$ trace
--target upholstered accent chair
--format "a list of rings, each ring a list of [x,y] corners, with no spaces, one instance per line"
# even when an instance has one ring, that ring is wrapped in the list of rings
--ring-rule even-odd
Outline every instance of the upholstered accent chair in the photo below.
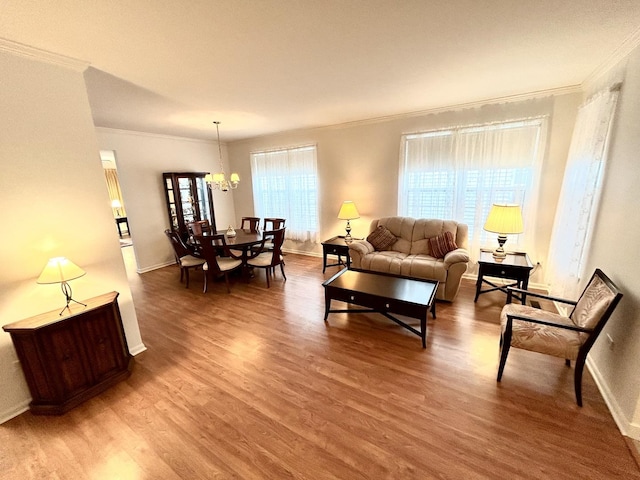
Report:
[[[180,282],[182,282],[184,277],[186,277],[186,288],[189,288],[189,270],[201,268],[205,263],[204,259],[192,255],[190,251],[177,233],[171,230],[165,230],[165,234],[169,239],[173,248],[176,262],[180,267]]]
[[[526,291],[527,297],[537,297],[566,304],[572,306],[570,314],[566,316],[525,305],[511,303],[514,293],[522,293],[526,290],[508,287],[507,304],[502,308],[501,317],[500,360],[497,381],[501,381],[508,353],[511,347],[542,353],[565,359],[566,366],[570,366],[571,360],[575,360],[574,385],[577,404],[582,407],[582,375],[587,355],[623,295],[615,285],[600,269],[596,269],[579,299],[574,301]]]

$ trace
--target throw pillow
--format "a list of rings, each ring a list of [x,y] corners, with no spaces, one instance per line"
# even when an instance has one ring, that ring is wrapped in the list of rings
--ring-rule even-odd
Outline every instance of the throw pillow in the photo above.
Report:
[[[444,233],[435,237],[429,238],[429,243],[432,256],[436,258],[443,258],[449,252],[454,250],[458,248],[454,240],[452,232],[446,231]]]
[[[376,250],[385,250],[392,246],[396,241],[397,239],[390,230],[383,226],[378,226],[366,239],[374,248]]]

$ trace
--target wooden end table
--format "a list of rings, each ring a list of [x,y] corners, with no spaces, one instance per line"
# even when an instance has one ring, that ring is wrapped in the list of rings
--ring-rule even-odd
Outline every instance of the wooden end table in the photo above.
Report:
[[[336,236],[322,242],[323,250],[323,274],[327,267],[342,266],[350,267],[350,258],[348,245],[345,241],[345,236]],[[337,263],[327,264],[327,255],[336,255],[338,259]],[[341,260],[344,255],[345,261]]]
[[[481,250],[480,257],[478,261],[479,269],[476,285],[476,292],[474,302],[477,302],[479,295],[485,293],[497,290],[507,293],[507,287],[512,286],[516,286],[522,289],[527,289],[530,273],[534,266],[526,253],[507,253],[506,258],[501,260],[494,258],[491,250]],[[497,285],[486,279],[485,276],[514,280],[516,282],[506,285]],[[513,295],[524,304],[526,303],[526,293],[520,297]],[[481,289],[483,282],[493,287],[483,290]]]
[[[422,338],[422,347],[426,349],[427,315],[430,310],[435,320],[435,297],[439,282],[434,281],[355,269],[343,269],[322,284],[325,289],[325,322],[330,313],[343,313],[374,312],[379,313]],[[331,309],[331,300],[335,300],[367,307],[366,309]],[[420,320],[420,331],[392,315],[392,313],[418,319]]]

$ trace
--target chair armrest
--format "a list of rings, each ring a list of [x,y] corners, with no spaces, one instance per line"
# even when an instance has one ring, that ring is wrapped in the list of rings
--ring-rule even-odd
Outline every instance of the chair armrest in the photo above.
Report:
[[[449,268],[449,266],[455,263],[469,263],[469,254],[467,250],[462,248],[458,248],[449,252],[445,255],[443,260],[446,267]]]
[[[565,299],[535,292],[528,290],[522,289],[515,287],[507,287],[507,303],[511,303],[512,296],[514,293],[525,294],[529,296],[546,299],[562,303],[570,304],[575,306],[578,301]]]
[[[356,240],[348,245],[349,250],[353,250],[361,255],[365,255],[372,252],[376,250],[375,249],[372,244],[365,240]]]
[[[589,329],[582,327],[556,323],[539,319],[518,315],[507,314],[508,324],[511,324],[513,320],[517,320],[544,325],[575,331],[587,333],[591,333],[594,329]]]

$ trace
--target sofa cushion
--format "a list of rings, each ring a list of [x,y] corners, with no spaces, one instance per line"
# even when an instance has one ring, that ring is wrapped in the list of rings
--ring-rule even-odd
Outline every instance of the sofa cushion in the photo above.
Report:
[[[452,233],[446,230],[443,234],[433,237],[429,239],[429,243],[431,255],[436,258],[444,258],[446,254],[458,248],[454,240]]]
[[[387,250],[396,242],[397,238],[390,230],[383,226],[379,226],[365,239],[378,251]]]

